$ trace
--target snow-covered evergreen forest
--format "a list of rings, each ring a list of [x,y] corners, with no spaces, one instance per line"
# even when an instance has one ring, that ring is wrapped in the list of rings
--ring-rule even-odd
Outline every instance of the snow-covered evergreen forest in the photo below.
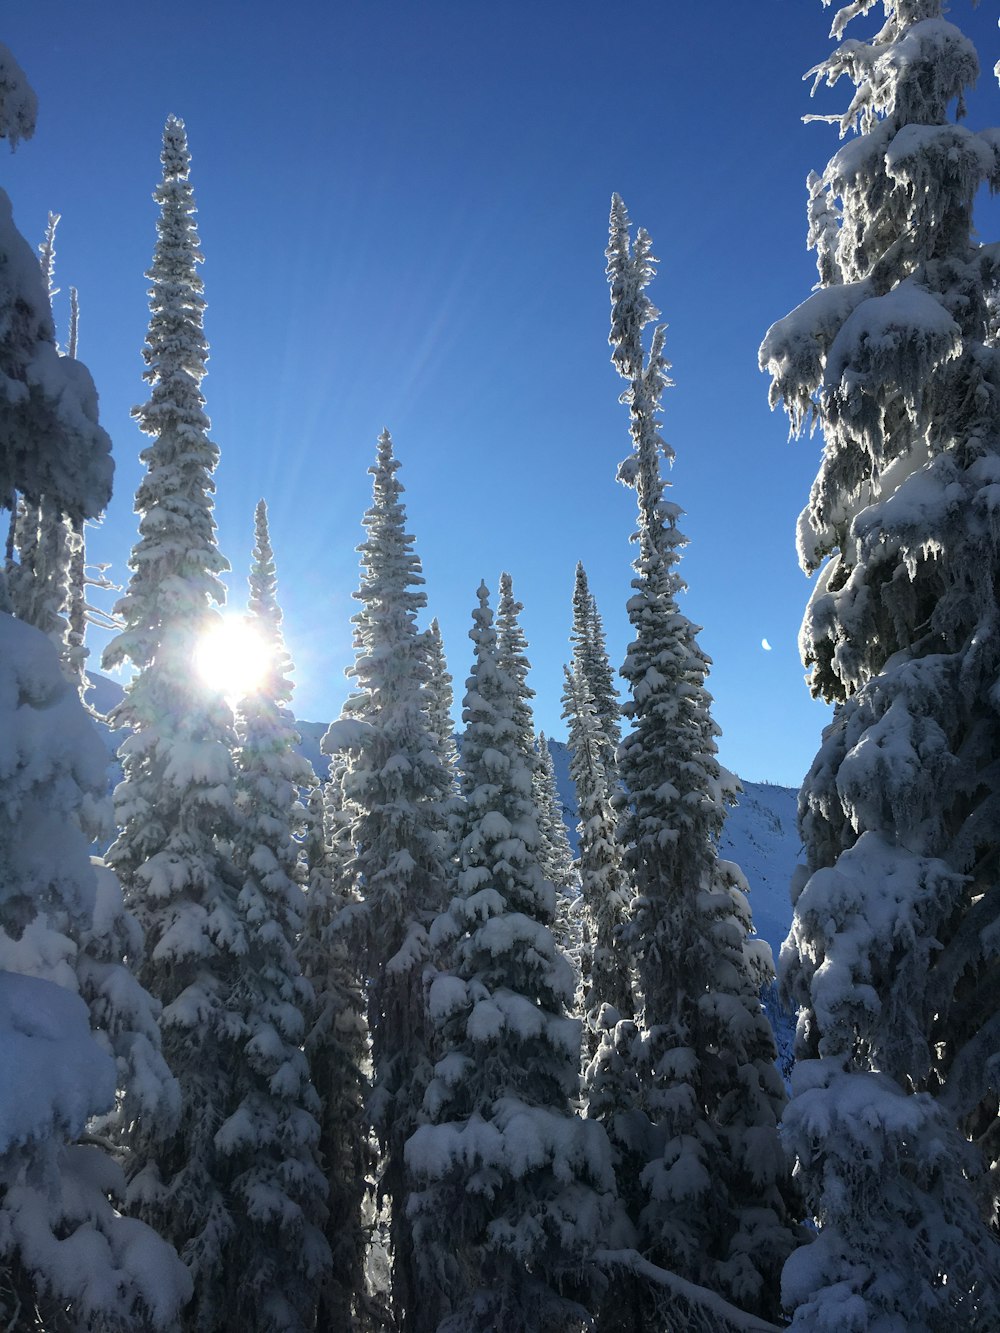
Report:
[[[763,869],[729,859],[726,820],[742,789],[720,761],[706,655],[685,605],[683,510],[669,487],[664,395],[671,384],[653,238],[613,193],[604,263],[610,301],[608,391],[622,404],[619,480],[635,497],[633,581],[621,594],[633,637],[618,674],[584,565],[566,595],[564,702],[574,817],[568,828],[551,739],[536,730],[523,604],[509,572],[469,578],[469,643],[445,645],[405,507],[406,446],[386,429],[372,444],[371,501],[362,519],[349,697],[309,763],[292,707],[293,673],[265,498],[246,519],[253,546],[238,639],[221,634],[227,563],[213,516],[218,450],[206,410],[205,295],[187,126],[172,115],[164,126],[150,267],[137,531],[118,598],[85,545],[113,490],[113,461],[92,378],[78,355],[78,297],[65,334],[53,322],[57,217],[37,247],[21,236],[0,190],[0,496],[6,531],[0,595],[0,1322],[10,1333],[663,1333],[997,1333],[1000,1313],[1000,246],[973,228],[980,189],[1000,190],[1000,130],[966,127],[964,95],[980,73],[977,52],[936,0],[855,0],[834,15],[833,46],[812,77],[845,91],[835,155],[807,184],[816,287],[763,335],[759,362],[794,432],[821,431],[823,459],[797,528],[799,562],[814,577],[799,642],[813,693],[835,706],[798,799],[800,851],[778,960],[752,912]],[[14,54],[0,45],[0,136],[29,153],[38,102]],[[99,665],[125,684],[105,713],[87,670]],[[878,10],[883,26],[862,40],[850,24]],[[107,643],[98,663],[87,640],[97,625]]]

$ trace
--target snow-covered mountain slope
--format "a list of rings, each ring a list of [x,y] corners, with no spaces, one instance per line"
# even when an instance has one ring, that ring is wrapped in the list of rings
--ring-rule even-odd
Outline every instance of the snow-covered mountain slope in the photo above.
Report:
[[[764,783],[746,783],[737,805],[728,814],[720,849],[723,856],[739,865],[750,883],[752,912],[757,933],[770,943],[776,957],[791,920],[789,882],[801,848],[795,822],[797,793],[792,789]],[[576,797],[569,774],[569,756],[565,743],[549,740],[560,795],[574,850],[576,845]],[[320,753],[320,742],[328,724],[301,720],[296,723],[302,737],[301,752],[311,763],[319,776],[326,778],[329,761]],[[122,696],[119,682],[97,673],[89,673],[93,686],[87,700],[98,712],[107,713]],[[114,751],[122,737],[107,733],[109,750]]]
[[[790,884],[794,868],[800,859],[801,845],[796,823],[797,793],[794,789],[763,783],[746,782],[737,804],[728,814],[720,846],[722,855],[740,866],[750,885],[750,900],[756,932],[771,944],[776,958],[791,922]]]
[[[751,904],[756,932],[769,942],[776,957],[791,922],[791,909],[789,887],[793,870],[798,860],[801,846],[796,827],[797,792],[793,789],[765,783],[748,783],[727,817],[720,848],[722,856],[737,863],[746,875],[751,891]],[[549,740],[558,785],[574,851],[576,846],[576,808],[574,787],[569,775],[569,753],[564,743]]]

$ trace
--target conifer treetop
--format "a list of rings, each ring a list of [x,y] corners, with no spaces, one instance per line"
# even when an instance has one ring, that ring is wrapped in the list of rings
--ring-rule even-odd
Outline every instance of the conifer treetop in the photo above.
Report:
[[[536,692],[526,683],[530,667],[527,655],[527,640],[518,618],[524,605],[514,597],[512,579],[510,573],[504,572],[500,574],[496,622],[497,663],[500,670],[509,674],[514,691],[513,716],[520,752],[533,771],[536,762],[533,717],[530,701]]]
[[[362,559],[363,577],[361,587],[354,595],[361,602],[375,602],[392,588],[394,602],[398,603],[397,613],[411,618],[426,605],[426,594],[419,590],[425,582],[419,557],[412,548],[414,539],[405,529],[405,508],[402,498],[405,489],[397,476],[400,464],[394,454],[392,437],[385,428],[378,438],[376,460],[368,470],[373,479],[373,498],[362,522],[369,536],[357,547]],[[360,615],[354,621],[360,623]]]
[[[602,761],[609,777],[609,789],[613,782],[617,749],[621,739],[621,705],[614,683],[614,674],[608,657],[603,624],[582,563],[577,564],[573,597],[573,620],[570,638],[573,648],[574,670],[592,700],[604,738],[602,744]]]
[[[431,620],[426,636],[428,649],[429,682],[428,697],[428,717],[432,730],[446,761],[452,766],[456,761],[456,751],[454,741],[454,724],[451,711],[453,702],[453,678],[448,670],[439,622],[436,617]]]
[[[611,289],[613,362],[628,384],[620,399],[628,406],[633,453],[618,475],[637,489],[639,550],[627,613],[636,633],[621,671],[631,690],[622,711],[632,725],[619,750],[621,834],[635,895],[625,937],[635,964],[642,1001],[638,1042],[628,1035],[643,1108],[652,1133],[641,1149],[647,1163],[639,1170],[646,1201],[639,1214],[646,1256],[759,1314],[777,1314],[777,1274],[798,1238],[789,1216],[790,1187],[775,1128],[785,1097],[774,1066],[774,1038],[759,1002],[759,987],[774,975],[768,947],[752,939],[746,882],[737,867],[718,858],[717,844],[733,783],[718,763],[711,697],[704,685],[710,662],[697,643],[697,627],[679,610],[679,508],[665,500],[660,460],[671,455],[660,434],[660,396],[668,381],[663,325],[655,326],[648,356],[643,355],[641,329],[657,315],[644,291],[655,271],[649,236],[641,231],[630,248],[627,212],[617,195],[613,201],[607,257]],[[597,1055],[599,1065],[617,1050],[616,1033],[610,1030]]]
[[[567,919],[560,924],[568,931],[572,928],[569,919],[570,904],[562,902],[562,895],[579,888],[579,878],[574,863],[563,814],[562,800],[558,788],[553,758],[545,732],[538,735],[533,786],[540,836],[539,862],[545,878],[560,892],[560,909]]]
[[[149,294],[151,317],[143,355],[148,367],[143,376],[154,388],[149,402],[132,410],[144,432],[157,437],[172,426],[207,432],[209,424],[198,387],[206,372],[208,346],[203,333],[204,285],[196,267],[204,260],[195,223],[196,205],[190,178],[190,156],[184,122],[171,115],[165,125],[161,157],[162,177],[152,196],[161,208],[152,263],[146,274],[151,283]]]
[[[267,505],[262,498],[255,507],[255,538],[249,576],[248,612],[258,633],[268,647],[268,671],[258,691],[262,697],[283,708],[290,702],[294,688],[291,678],[292,662],[284,642],[282,629],[283,613],[278,599],[276,567],[269,534]]]
[[[606,271],[610,286],[612,307],[609,341],[613,348],[612,363],[628,383],[619,400],[629,408],[633,453],[618,467],[620,481],[636,488],[640,514],[640,530],[632,540],[638,540],[643,558],[651,553],[649,544],[655,540],[663,553],[663,540],[658,531],[667,525],[672,547],[686,542],[675,526],[682,511],[662,498],[666,484],[659,465],[660,457],[673,461],[673,451],[660,434],[659,401],[664,388],[670,386],[669,363],[664,355],[666,325],[655,326],[648,357],[642,345],[642,330],[660,315],[645,291],[655,274],[657,261],[652,254],[652,240],[642,227],[631,243],[629,215],[619,195],[613,195]]]
[[[139,455],[147,469],[135,495],[140,537],[130,560],[132,575],[126,592],[114,608],[125,624],[104,654],[104,667],[111,668],[128,659],[141,668],[171,642],[180,655],[190,655],[192,640],[226,597],[219,575],[230,567],[216,544],[212,497],[219,449],[208,437],[209,423],[200,386],[206,370],[208,348],[203,329],[203,284],[196,268],[203,261],[194,220],[196,205],[189,177],[190,157],[183,122],[171,116],[165,126],[161,159],[164,174],[153,195],[160,206],[153,260],[148,272],[150,320],[143,355],[146,362],[144,377],[152,388],[147,402],[133,409],[133,416],[152,441]]]

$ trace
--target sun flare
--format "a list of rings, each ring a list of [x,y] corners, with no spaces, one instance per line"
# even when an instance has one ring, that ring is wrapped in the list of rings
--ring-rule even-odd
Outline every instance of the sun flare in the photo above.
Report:
[[[260,687],[269,665],[268,646],[247,618],[224,617],[203,634],[195,651],[194,664],[200,679],[212,689],[221,692],[232,703],[256,692]]]

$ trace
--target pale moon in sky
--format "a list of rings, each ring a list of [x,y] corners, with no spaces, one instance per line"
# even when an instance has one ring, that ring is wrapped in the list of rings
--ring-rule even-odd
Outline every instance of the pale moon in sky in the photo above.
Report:
[[[771,651],[772,647],[766,638],[762,638],[761,643],[761,647],[766,651]]]

